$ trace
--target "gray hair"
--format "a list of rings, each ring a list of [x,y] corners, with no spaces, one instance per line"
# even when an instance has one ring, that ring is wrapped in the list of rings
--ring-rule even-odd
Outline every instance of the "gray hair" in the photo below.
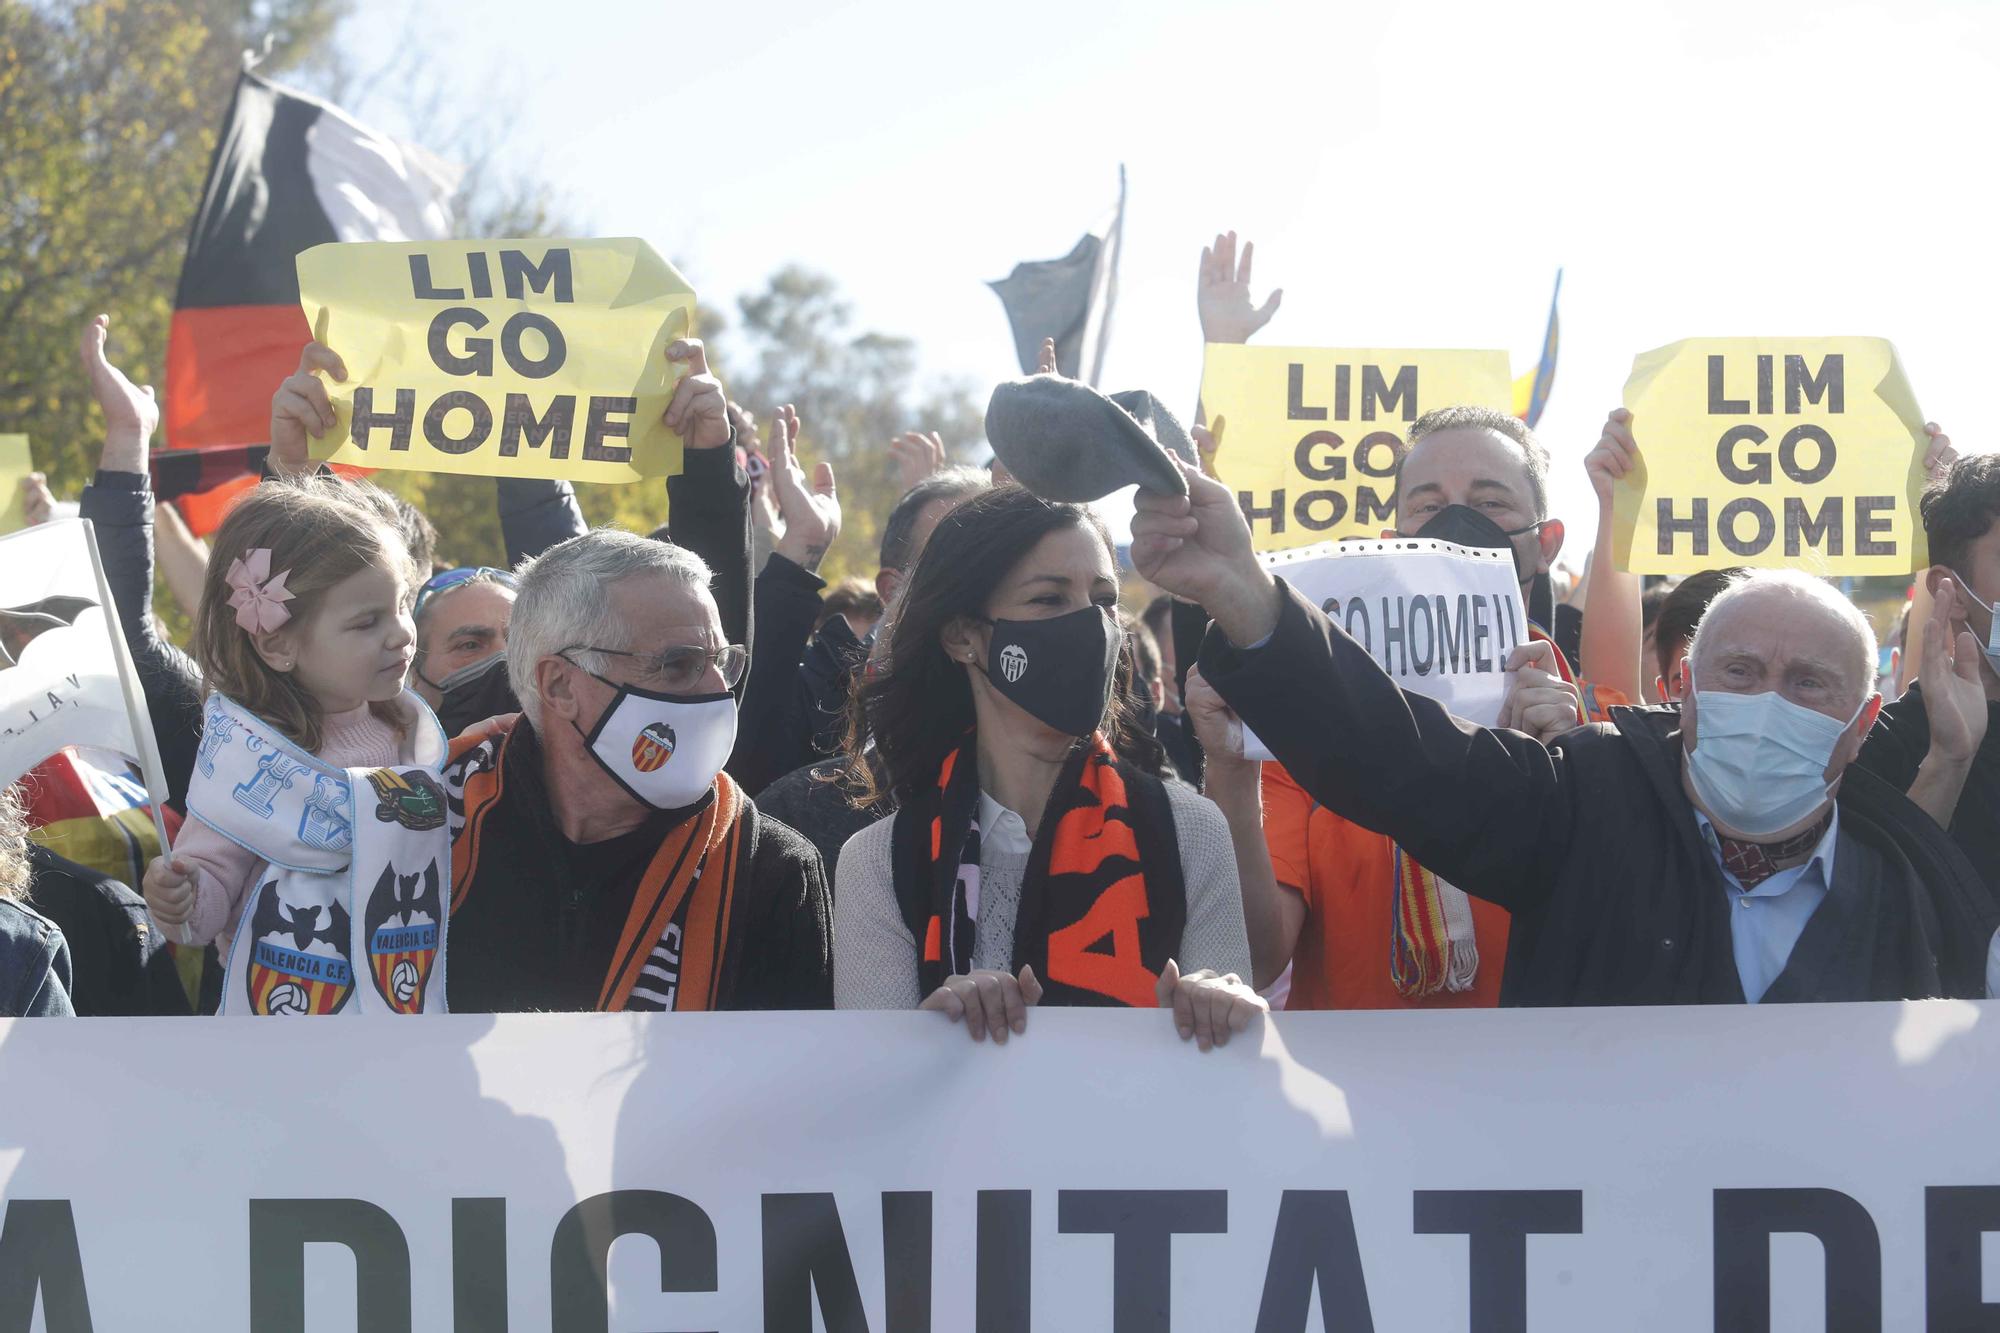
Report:
[[[1689,661],[1696,664],[1698,678],[1704,644],[1719,613],[1734,600],[1757,590],[1774,590],[1819,606],[1849,629],[1853,655],[1845,663],[1860,691],[1853,701],[1857,707],[1873,692],[1877,673],[1878,645],[1876,636],[1866,614],[1824,580],[1796,570],[1748,570],[1730,581],[1709,604],[1696,627],[1688,652]]]
[[[516,568],[519,585],[508,635],[507,667],[510,685],[531,726],[541,727],[541,702],[534,676],[539,661],[581,644],[603,647],[623,646],[631,629],[618,619],[609,598],[610,586],[635,575],[660,572],[698,589],[707,590],[713,577],[704,560],[682,547],[616,529],[600,528],[560,543]],[[582,668],[602,675],[609,668],[602,653],[579,651],[570,656]]]

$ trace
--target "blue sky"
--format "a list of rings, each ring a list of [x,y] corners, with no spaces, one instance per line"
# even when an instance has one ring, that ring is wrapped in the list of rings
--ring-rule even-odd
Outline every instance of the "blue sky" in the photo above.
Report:
[[[425,53],[421,76],[455,104],[504,117],[510,160],[540,173],[597,235],[640,234],[681,264],[707,302],[724,305],[791,260],[835,274],[866,326],[917,338],[926,370],[986,382],[1015,372],[1004,314],[985,285],[1021,259],[1059,256],[1113,201],[1120,161],[1130,175],[1127,249],[1104,386],[1149,388],[1191,409],[1202,357],[1192,287],[1200,246],[1223,227],[1257,241],[1259,284],[1285,287],[1284,307],[1260,340],[1294,345],[1503,347],[1525,368],[1538,342],[1554,269],[1566,266],[1562,368],[1541,432],[1556,455],[1555,503],[1578,563],[1596,520],[1580,465],[1637,352],[1686,336],[1868,334],[1896,341],[1921,404],[1966,447],[1992,447],[1981,394],[1993,378],[1991,312],[2000,306],[1991,161],[2000,5],[1971,0],[1861,4],[1691,0],[1646,4],[1044,3],[547,3],[403,4],[360,0],[344,40],[364,69],[407,40]],[[421,142],[401,89],[382,84],[352,111]]]

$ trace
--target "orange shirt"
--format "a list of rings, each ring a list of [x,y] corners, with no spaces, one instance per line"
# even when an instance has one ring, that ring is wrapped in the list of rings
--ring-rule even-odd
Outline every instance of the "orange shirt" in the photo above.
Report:
[[[1390,963],[1395,891],[1391,839],[1354,825],[1313,801],[1278,763],[1265,763],[1262,770],[1266,836],[1276,880],[1302,893],[1307,911],[1294,954],[1288,1009],[1373,1009],[1489,1007],[1497,1005],[1510,921],[1507,911],[1475,897],[1470,899],[1479,963],[1473,987],[1465,992],[1440,992],[1419,1002],[1404,998],[1391,981]]]

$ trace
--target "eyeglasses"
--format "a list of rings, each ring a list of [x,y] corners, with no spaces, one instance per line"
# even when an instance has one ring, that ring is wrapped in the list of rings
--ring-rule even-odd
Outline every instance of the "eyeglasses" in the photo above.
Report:
[[[412,611],[413,616],[420,611],[426,600],[434,594],[442,592],[482,576],[491,576],[493,580],[509,590],[516,590],[519,582],[510,571],[483,567],[460,567],[435,574],[422,585],[417,595]]]
[[[744,646],[731,644],[712,649],[701,645],[675,646],[657,654],[607,649],[584,644],[573,644],[555,654],[562,657],[573,651],[595,652],[608,656],[634,658],[641,663],[639,674],[642,681],[657,682],[664,693],[693,693],[700,687],[712,669],[720,675],[725,688],[734,688],[743,678],[748,664],[748,651]]]

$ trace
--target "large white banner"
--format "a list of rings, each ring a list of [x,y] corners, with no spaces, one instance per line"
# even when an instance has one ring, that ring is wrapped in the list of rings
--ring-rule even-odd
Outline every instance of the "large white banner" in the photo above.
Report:
[[[1456,715],[1488,727],[1498,723],[1508,679],[1504,669],[1510,652],[1528,637],[1528,623],[1511,555],[1508,550],[1473,548],[1431,539],[1404,538],[1327,543],[1263,556],[1263,562],[1352,636],[1403,689],[1437,699]],[[1262,761],[1275,758],[1254,732],[1244,729],[1245,755]]]
[[[1161,1013],[1038,1011],[1024,1036],[996,1049],[929,1014],[537,1016],[325,1023],[240,1020],[25,1020],[0,1025],[0,1330],[427,1331],[870,1330],[874,1333],[1169,1330],[1578,1330],[1966,1330],[2000,1320],[2000,1264],[1981,1261],[1983,1232],[2000,1230],[2000,1007],[1938,1004],[1279,1015],[1207,1056],[1178,1041]]]

